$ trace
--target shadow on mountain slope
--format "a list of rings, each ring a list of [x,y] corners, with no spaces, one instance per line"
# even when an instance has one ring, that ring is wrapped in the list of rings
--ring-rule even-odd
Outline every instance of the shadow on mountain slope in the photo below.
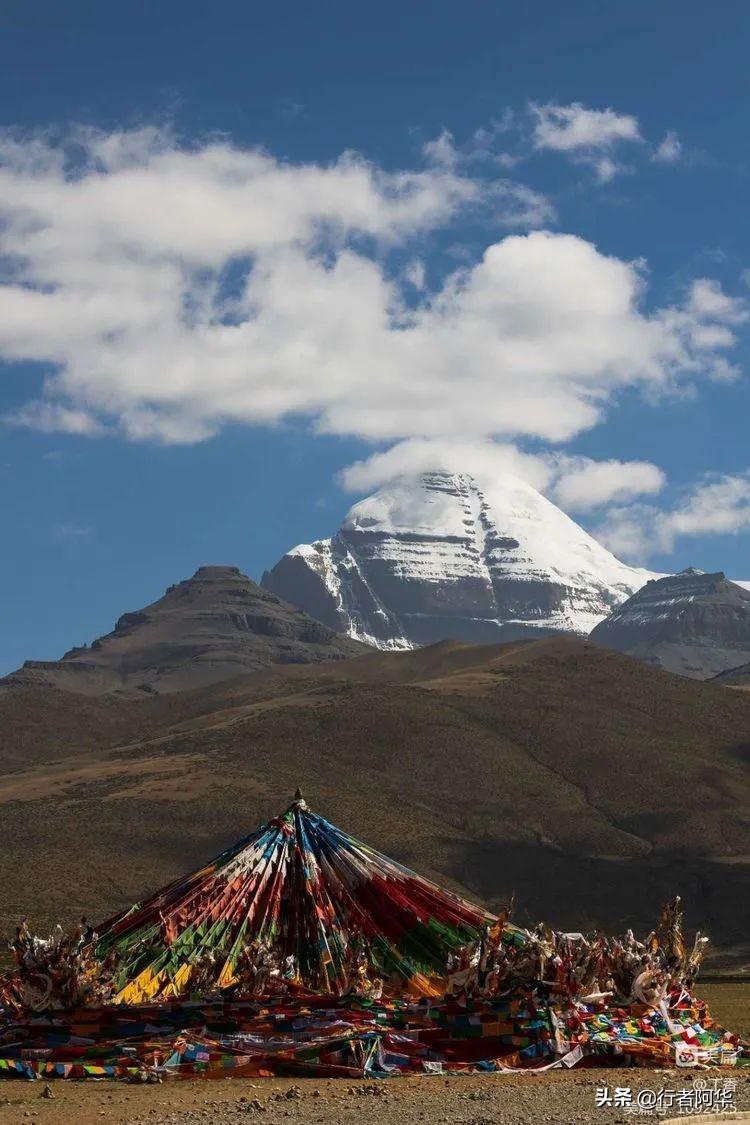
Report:
[[[21,688],[0,697],[0,819],[0,913],[5,923],[24,909],[45,917],[106,914],[213,855],[283,807],[298,784],[315,810],[431,877],[446,881],[494,904],[515,889],[524,918],[546,917],[554,926],[650,927],[661,900],[678,891],[687,899],[690,925],[707,927],[718,943],[733,944],[747,931],[750,781],[741,753],[750,729],[750,699],[746,694],[669,675],[588,643],[563,637],[484,648],[449,643],[399,655],[378,652],[332,663],[268,669],[208,687],[149,700],[95,699]]]

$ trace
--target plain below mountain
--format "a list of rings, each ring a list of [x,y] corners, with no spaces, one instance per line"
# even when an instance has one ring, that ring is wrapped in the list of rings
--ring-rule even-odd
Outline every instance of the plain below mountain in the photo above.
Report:
[[[517,893],[516,921],[525,925],[543,918],[558,929],[649,930],[662,902],[679,891],[684,897],[688,926],[708,928],[713,946],[734,947],[738,964],[746,964],[750,908],[750,774],[747,767],[750,694],[672,675],[579,638],[557,636],[496,646],[467,646],[452,642],[407,652],[370,651],[349,661],[274,666],[195,690],[165,695],[86,698],[48,688],[27,688],[0,694],[0,932],[8,932],[23,912],[46,926],[57,918],[106,917],[215,855],[275,812],[297,785],[322,814],[413,869],[493,908]],[[55,706],[55,726],[49,724],[50,700]]]

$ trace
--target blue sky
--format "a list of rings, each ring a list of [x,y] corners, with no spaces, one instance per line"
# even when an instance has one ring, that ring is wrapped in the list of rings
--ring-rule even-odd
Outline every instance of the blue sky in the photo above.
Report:
[[[50,658],[107,630],[120,613],[146,603],[203,563],[234,563],[256,577],[292,544],[332,532],[353,500],[400,468],[460,457],[469,469],[521,471],[628,559],[668,571],[692,564],[750,579],[748,242],[747,55],[750,9],[729,1],[711,19],[699,3],[604,5],[598,3],[307,5],[26,3],[5,3],[0,19],[0,97],[7,178],[1,185],[0,414],[3,525],[1,671],[30,658]]]

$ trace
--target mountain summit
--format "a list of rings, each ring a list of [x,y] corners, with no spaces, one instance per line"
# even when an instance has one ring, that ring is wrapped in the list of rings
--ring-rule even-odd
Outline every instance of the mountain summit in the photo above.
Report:
[[[111,633],[85,646],[68,651],[59,661],[29,661],[2,682],[6,685],[45,685],[94,696],[115,691],[131,693],[179,691],[202,686],[274,664],[309,663],[357,655],[361,647],[263,589],[233,566],[202,566],[188,579],[169,587],[163,597],[141,610],[122,615]]]
[[[680,573],[649,582],[595,628],[591,635],[593,641],[643,660],[657,667],[696,679],[708,679],[750,661],[750,590],[727,579],[723,572],[706,573],[695,568],[689,568]]]
[[[624,565],[532,486],[510,477],[485,490],[470,475],[433,472],[390,486],[354,505],[334,537],[295,547],[262,577],[262,585],[298,606],[332,628],[381,648],[410,648],[450,638],[479,644],[554,631],[586,634],[614,608],[652,577],[649,572]]]

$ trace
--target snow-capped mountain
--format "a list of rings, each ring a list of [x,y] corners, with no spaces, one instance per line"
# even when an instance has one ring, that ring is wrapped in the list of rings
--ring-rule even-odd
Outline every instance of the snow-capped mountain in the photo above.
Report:
[[[750,594],[745,583],[732,582],[721,572],[707,574],[692,567],[680,573],[651,581],[619,607],[592,632],[591,639],[603,645],[631,655],[663,669],[696,679],[708,679],[750,661]]]
[[[331,538],[295,547],[264,575],[261,584],[338,631],[381,648],[410,648],[449,638],[480,643],[557,631],[585,634],[654,575],[623,564],[538,491],[521,480],[506,477],[489,488],[481,488],[470,475],[433,472],[389,486],[353,506],[339,531]]]

